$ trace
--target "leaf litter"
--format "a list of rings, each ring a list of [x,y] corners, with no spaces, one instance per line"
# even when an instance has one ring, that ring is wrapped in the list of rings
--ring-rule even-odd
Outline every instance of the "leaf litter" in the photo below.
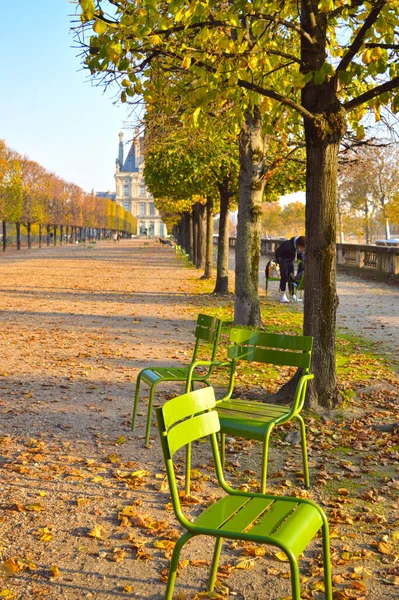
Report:
[[[154,268],[144,267],[149,255],[134,242],[121,242],[118,248],[104,243],[89,252],[84,246],[2,257],[0,263],[2,350],[0,358],[0,475],[2,488],[0,526],[0,598],[96,599],[121,598],[162,598],[171,552],[181,532],[172,512],[154,424],[151,449],[143,448],[147,391],[140,401],[137,432],[129,431],[135,379],[139,370],[149,363],[187,362],[192,348],[192,330],[198,309],[215,313],[222,308],[211,294],[193,295],[200,273],[183,268],[172,252],[154,246]],[[377,422],[397,420],[397,383],[394,376],[389,380],[384,369],[374,370],[367,380],[368,360],[356,361],[366,375],[340,409],[328,415],[307,415],[312,490],[303,491],[299,449],[284,440],[291,427],[273,439],[270,464],[270,491],[309,497],[323,504],[332,528],[332,557],[335,599],[394,599],[399,594],[399,439],[397,430],[383,432],[372,428]],[[289,598],[289,572],[283,556],[276,549],[226,540],[214,593],[205,592],[212,545],[207,539],[192,540],[181,555],[175,597],[181,600],[211,598],[257,599],[267,585],[267,598]],[[257,442],[229,439],[227,475],[234,484],[245,489],[259,490],[258,471],[260,452]],[[182,498],[187,510],[194,516],[218,494],[209,467],[210,452],[206,444],[195,447],[191,496]],[[320,546],[315,542],[301,559],[303,598],[322,598]],[[238,379],[244,390],[253,385],[262,386],[253,375]],[[159,398],[166,399],[183,391],[168,387]]]

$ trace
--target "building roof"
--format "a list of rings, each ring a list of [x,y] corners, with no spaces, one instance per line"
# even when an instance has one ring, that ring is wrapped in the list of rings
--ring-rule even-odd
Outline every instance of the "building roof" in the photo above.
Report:
[[[136,165],[136,157],[135,142],[134,140],[124,163],[120,170],[120,171],[125,172],[138,172],[138,168]]]

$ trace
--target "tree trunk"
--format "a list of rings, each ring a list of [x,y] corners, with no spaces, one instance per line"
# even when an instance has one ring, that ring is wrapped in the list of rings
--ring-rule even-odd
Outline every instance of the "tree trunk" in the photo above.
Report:
[[[264,177],[264,163],[265,141],[262,132],[262,122],[259,107],[255,106],[252,113],[247,113],[245,123],[241,131],[239,141],[240,163],[239,188],[239,200],[237,224],[236,257],[235,261],[236,267],[234,319],[235,324],[257,327],[261,324],[260,305],[258,289],[259,281],[258,273],[260,256],[261,206],[265,182]]]
[[[31,241],[31,223],[27,223],[26,228],[27,226],[27,241],[28,249],[31,249],[32,244]]]
[[[15,224],[16,230],[16,244],[17,250],[21,250],[21,226],[20,222],[16,222]]]
[[[54,226],[53,237],[53,243],[55,247],[57,243],[57,226]]]
[[[188,246],[187,250],[189,254],[191,262],[194,262],[194,232],[193,217],[192,212],[188,213],[187,212],[188,232]]]
[[[63,225],[60,225],[60,245],[64,244],[63,243]]]
[[[42,225],[40,222],[39,227],[39,248],[43,247],[42,246]]]
[[[338,85],[338,80],[333,78],[317,85],[312,78],[302,90],[302,105],[313,117],[304,117],[307,162],[306,177],[306,239],[304,333],[314,338],[311,369],[315,377],[309,388],[309,400],[327,408],[335,406],[338,400],[336,381],[335,348],[336,314],[338,299],[336,292],[336,217],[338,153],[340,143],[347,128],[346,113],[337,98],[336,92]],[[301,26],[314,39],[313,43],[303,35],[301,43],[302,73],[314,72],[321,68],[325,61],[327,42],[327,21],[325,13],[317,10],[317,2],[302,1]],[[310,11],[311,4],[316,12]]]
[[[214,293],[222,295],[229,293],[228,284],[229,242],[229,229],[228,224],[230,199],[232,195],[229,188],[230,186],[230,180],[228,180],[219,185],[220,201],[219,228],[217,258],[217,268],[216,283]]]
[[[306,283],[304,314],[304,334],[312,336],[314,340],[312,359],[312,372],[316,375],[311,390],[311,399],[326,407],[331,408],[337,403],[335,352],[336,314],[338,299],[336,292],[336,228],[335,199],[337,176],[339,142],[319,145],[307,135],[306,241],[305,279]]]
[[[201,279],[210,279],[212,275],[213,269],[213,202],[211,198],[208,198],[206,205],[206,229],[205,252],[205,265],[204,274]]]
[[[197,226],[197,250],[196,261],[195,265],[197,269],[204,269],[205,265],[206,243],[206,205],[198,203],[196,204]]]
[[[46,241],[46,245],[49,246],[50,244],[50,225],[47,225],[46,230],[47,234]]]
[[[7,237],[6,239],[7,233],[7,225],[5,220],[3,220],[2,223],[2,237],[3,235],[2,244],[2,248],[3,252],[6,252],[7,242]]]

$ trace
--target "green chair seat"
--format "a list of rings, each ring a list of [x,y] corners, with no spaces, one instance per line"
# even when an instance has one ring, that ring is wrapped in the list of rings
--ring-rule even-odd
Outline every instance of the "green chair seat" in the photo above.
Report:
[[[156,409],[159,431],[173,507],[177,519],[186,531],[176,543],[172,555],[164,600],[172,600],[180,554],[185,543],[194,536],[205,535],[215,538],[215,543],[208,586],[209,591],[214,590],[223,539],[241,540],[256,543],[270,545],[285,553],[290,565],[292,600],[301,599],[298,558],[320,530],[322,534],[324,578],[324,595],[326,600],[332,600],[329,534],[328,522],[321,508],[316,504],[308,499],[244,492],[232,489],[224,480],[216,435],[220,430],[220,425],[213,387],[207,387],[190,392],[166,402],[163,406]],[[175,453],[182,448],[203,437],[210,438],[217,480],[224,496],[212,504],[193,520],[186,517],[183,511],[173,459]],[[259,593],[259,597],[270,598],[263,586]]]
[[[141,373],[141,381],[146,383],[150,386],[154,384],[168,381],[169,382],[182,382],[182,381],[186,382],[189,370],[189,367],[155,367],[152,369],[144,369]],[[205,381],[208,375],[208,370],[202,374],[194,373],[192,379],[194,381]]]
[[[269,404],[253,401],[247,401],[239,399],[230,399],[217,403],[217,410],[221,426],[221,431],[225,434],[242,437],[246,439],[254,439],[259,441],[263,441],[265,434],[265,426],[276,419],[289,418],[291,411],[291,407]]]

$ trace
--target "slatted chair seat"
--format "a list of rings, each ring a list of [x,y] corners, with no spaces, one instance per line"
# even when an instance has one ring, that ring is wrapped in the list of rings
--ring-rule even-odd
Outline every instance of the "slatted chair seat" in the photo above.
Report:
[[[265,426],[272,420],[289,417],[292,408],[286,406],[282,406],[247,400],[237,399],[230,399],[220,403],[217,407],[222,430],[224,434],[262,441],[264,440]]]
[[[179,382],[186,381],[189,370],[189,366],[185,367],[157,367],[144,369],[141,373],[141,381],[151,385],[163,382]],[[202,381],[206,380],[208,374],[208,370],[206,370],[202,373],[197,372],[193,374],[192,381]]]
[[[172,600],[180,554],[185,543],[194,536],[207,535],[216,538],[208,586],[209,591],[214,590],[223,539],[240,540],[274,546],[285,553],[290,564],[292,600],[301,600],[298,558],[316,535],[318,531],[322,532],[325,600],[332,600],[329,534],[327,520],[321,508],[313,502],[306,499],[238,491],[231,488],[224,480],[216,436],[220,429],[220,425],[213,388],[207,387],[186,394],[171,400],[156,410],[159,431],[173,507],[176,517],[186,531],[176,543],[171,560],[165,596],[165,600]],[[206,436],[210,437],[217,480],[225,495],[207,508],[193,520],[185,516],[181,502],[173,460],[174,454],[182,447]],[[259,592],[259,597],[271,598],[264,587]]]
[[[195,383],[202,383],[206,385],[210,385],[208,381],[212,373],[217,352],[222,323],[220,319],[203,314],[199,314],[197,320],[196,326],[194,334],[195,338],[195,343],[191,362],[187,365],[165,366],[165,367],[154,365],[149,366],[140,371],[137,377],[136,384],[131,427],[134,432],[137,417],[139,397],[141,387],[141,383],[145,383],[150,387],[145,436],[145,447],[149,446],[152,413],[155,389],[157,385],[166,382],[186,382],[189,372],[191,373],[191,381],[190,385],[193,390]],[[190,366],[196,361],[199,354],[205,352],[209,359],[206,366],[199,371],[197,368],[190,371]]]

